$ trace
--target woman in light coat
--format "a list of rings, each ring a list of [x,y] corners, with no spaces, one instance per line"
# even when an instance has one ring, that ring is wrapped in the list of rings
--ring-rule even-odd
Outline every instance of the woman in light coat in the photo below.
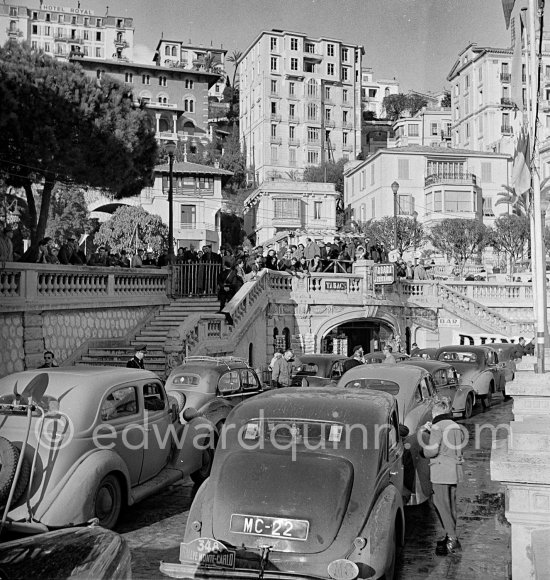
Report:
[[[462,465],[463,461],[462,449],[465,439],[461,427],[453,421],[451,412],[452,404],[449,398],[444,397],[436,402],[432,409],[433,421],[422,428],[430,433],[428,446],[424,446],[423,453],[425,457],[430,459],[430,477],[433,488],[433,502],[443,527],[446,533],[445,539],[437,542],[436,554],[445,555],[461,549],[456,531],[457,511],[456,496],[457,486],[463,479]]]

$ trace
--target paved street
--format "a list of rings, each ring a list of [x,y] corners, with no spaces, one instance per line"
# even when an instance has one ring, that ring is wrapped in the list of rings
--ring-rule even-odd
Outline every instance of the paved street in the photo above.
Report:
[[[436,516],[430,505],[407,508],[406,513],[407,523],[406,542],[399,568],[400,580],[443,579],[468,580],[472,579],[503,580],[509,577],[508,570],[510,559],[510,529],[504,517],[504,495],[502,487],[497,483],[491,481],[489,466],[492,435],[490,429],[483,429],[478,450],[470,443],[465,453],[464,481],[458,491],[459,513],[459,532],[463,550],[461,554],[441,558],[434,554],[435,541],[442,536]],[[162,493],[128,510],[123,515],[116,530],[128,540],[132,553],[133,578],[141,579],[163,578],[159,571],[159,561],[178,562],[179,542],[182,540],[192,498],[193,487],[190,481],[186,484],[174,486]],[[468,429],[472,440],[478,427],[484,424],[495,426],[508,423],[512,419],[511,402],[505,403],[497,396],[490,411],[483,413],[477,406],[473,417],[464,423]],[[506,437],[506,429],[500,429],[497,433],[498,438]]]

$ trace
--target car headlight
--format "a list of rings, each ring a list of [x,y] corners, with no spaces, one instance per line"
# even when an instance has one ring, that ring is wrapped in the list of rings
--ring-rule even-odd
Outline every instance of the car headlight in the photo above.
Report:
[[[359,574],[359,567],[353,562],[346,559],[337,559],[330,563],[327,568],[328,575],[335,580],[355,580]]]

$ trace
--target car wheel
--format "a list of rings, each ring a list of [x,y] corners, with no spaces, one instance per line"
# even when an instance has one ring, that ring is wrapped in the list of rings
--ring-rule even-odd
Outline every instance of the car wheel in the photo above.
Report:
[[[473,408],[474,404],[472,395],[468,395],[465,404],[465,408],[463,414],[463,418],[465,419],[469,419],[472,415]]]
[[[396,566],[398,551],[398,547],[399,541],[397,527],[397,521],[394,525],[393,540],[393,544],[391,548],[391,559],[389,564],[384,574],[384,578],[388,580],[394,580],[396,577]]]
[[[203,450],[202,457],[202,464],[201,468],[190,475],[191,478],[196,485],[202,484],[210,475],[211,470],[214,457],[214,450],[209,446]]]
[[[122,506],[122,492],[119,480],[114,474],[108,474],[100,483],[95,494],[94,507],[94,517],[98,519],[100,525],[105,528],[109,529],[113,529],[119,517]]]
[[[5,506],[7,502],[15,475],[20,454],[19,449],[10,441],[4,437],[0,437],[0,506]],[[26,488],[30,477],[30,466],[28,462],[24,460],[19,474],[18,479],[12,499],[12,505],[19,500]]]
[[[483,409],[488,409],[491,407],[492,399],[492,395],[491,388],[488,393],[482,397],[481,401]]]

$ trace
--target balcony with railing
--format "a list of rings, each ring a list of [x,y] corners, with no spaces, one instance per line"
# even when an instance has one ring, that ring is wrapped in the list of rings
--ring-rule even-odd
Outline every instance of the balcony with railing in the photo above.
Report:
[[[440,185],[444,184],[455,185],[464,185],[468,186],[471,185],[475,186],[477,183],[476,175],[470,173],[456,172],[443,172],[436,174],[431,174],[425,177],[425,187],[429,187],[433,185]]]
[[[342,125],[343,129],[352,130],[354,127],[353,123],[351,122],[344,122]]]
[[[289,138],[289,146],[299,146],[300,144],[300,140],[295,138]]]
[[[326,128],[334,128],[336,125],[334,120],[329,119],[325,119],[325,120],[324,124]]]
[[[502,125],[501,128],[501,133],[504,135],[511,135],[513,134],[513,130],[512,126],[508,125]]]
[[[116,47],[123,48],[127,48],[130,46],[129,45],[128,41],[122,38],[115,38],[114,40],[114,44]]]
[[[219,231],[219,227],[216,227],[215,223],[209,222],[194,222],[190,223],[186,222],[181,222],[175,226],[181,230],[194,230],[198,231],[202,230],[213,231]]]
[[[289,116],[288,122],[291,123],[295,123],[299,124],[300,122],[300,117],[293,115],[294,116]]]
[[[275,113],[271,113],[270,115],[270,119],[271,121],[280,122],[282,118],[280,114]]]
[[[310,146],[320,146],[321,144],[321,139],[319,138],[308,137],[307,141],[307,145]]]
[[[500,78],[501,82],[504,82],[509,83],[511,80],[511,75],[512,74],[503,72],[500,74]]]
[[[500,99],[501,107],[505,107],[508,108],[508,107],[512,108],[514,107],[514,103],[511,98],[505,97],[503,97]]]
[[[23,36],[23,31],[17,28],[13,27],[9,27],[5,29],[7,30],[6,31],[8,38],[18,38]]]
[[[282,139],[281,137],[273,136],[274,135],[270,136],[270,142],[271,144],[280,145],[282,144]]]

